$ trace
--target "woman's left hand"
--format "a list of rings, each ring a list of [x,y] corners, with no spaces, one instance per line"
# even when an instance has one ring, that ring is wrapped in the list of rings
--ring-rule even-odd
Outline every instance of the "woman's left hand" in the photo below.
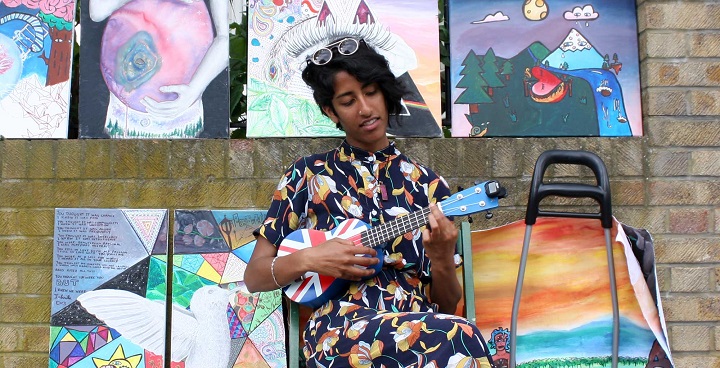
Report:
[[[429,205],[430,211],[428,218],[429,225],[423,232],[423,244],[426,255],[434,265],[439,265],[445,263],[454,265],[455,246],[458,236],[458,231],[453,222],[447,218],[435,204]]]

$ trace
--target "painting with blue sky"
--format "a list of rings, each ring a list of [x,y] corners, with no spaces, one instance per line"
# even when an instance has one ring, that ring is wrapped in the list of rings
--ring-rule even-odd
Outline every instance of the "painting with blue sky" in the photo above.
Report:
[[[450,40],[450,66],[449,105],[453,137],[510,136],[643,136],[640,90],[636,2],[629,0],[612,0],[579,2],[567,0],[523,1],[498,0],[494,1],[449,0],[448,13]]]

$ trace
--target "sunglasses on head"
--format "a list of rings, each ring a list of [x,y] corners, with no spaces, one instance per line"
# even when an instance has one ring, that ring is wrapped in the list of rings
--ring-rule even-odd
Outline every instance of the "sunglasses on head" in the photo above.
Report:
[[[308,63],[312,62],[314,64],[320,66],[327,64],[332,60],[333,54],[333,49],[337,49],[338,53],[346,56],[354,54],[359,49],[359,45],[362,40],[348,37],[338,41],[334,42],[323,47],[314,52],[307,60]]]

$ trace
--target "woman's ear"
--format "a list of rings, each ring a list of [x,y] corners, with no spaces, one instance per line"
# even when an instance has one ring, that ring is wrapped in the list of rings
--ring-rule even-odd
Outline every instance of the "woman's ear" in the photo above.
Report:
[[[323,106],[323,108],[322,109],[326,116],[327,116],[336,124],[340,123],[339,122],[339,119],[335,113],[334,108],[333,110],[332,106]]]

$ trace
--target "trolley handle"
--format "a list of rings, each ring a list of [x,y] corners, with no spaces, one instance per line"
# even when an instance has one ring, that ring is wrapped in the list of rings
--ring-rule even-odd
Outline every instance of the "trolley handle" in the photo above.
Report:
[[[576,150],[550,150],[542,153],[537,159],[531,184],[525,221],[526,225],[534,225],[538,216],[553,217],[563,217],[600,219],[603,228],[612,228],[612,222],[611,199],[609,181],[606,167],[600,157],[591,152]],[[577,183],[543,183],[543,179],[546,169],[552,164],[569,164],[582,165],[591,169],[595,175],[596,185]],[[540,202],[546,197],[551,195],[575,198],[592,198],[600,205],[600,213],[569,212],[559,211],[545,211],[539,209]]]

